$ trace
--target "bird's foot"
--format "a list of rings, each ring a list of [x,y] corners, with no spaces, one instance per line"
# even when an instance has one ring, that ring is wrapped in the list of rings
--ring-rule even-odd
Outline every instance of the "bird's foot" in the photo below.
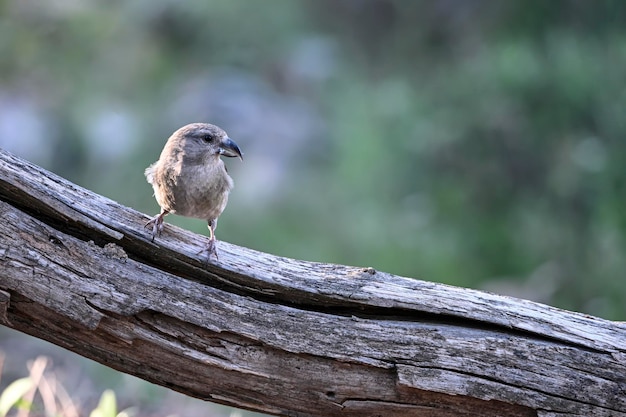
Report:
[[[163,219],[166,213],[162,213],[155,216],[149,221],[145,224],[144,228],[151,228],[152,233],[152,237],[151,241],[155,241],[154,240],[157,235],[160,235],[163,229]]]
[[[208,256],[207,257],[207,261],[210,261],[212,255],[215,256],[215,260],[219,259],[217,249],[216,240],[213,236],[213,238],[210,238],[206,247],[197,253],[200,254],[206,252],[207,252]]]

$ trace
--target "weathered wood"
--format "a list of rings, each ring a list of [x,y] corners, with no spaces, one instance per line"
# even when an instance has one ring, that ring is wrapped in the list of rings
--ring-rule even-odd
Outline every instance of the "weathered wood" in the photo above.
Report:
[[[167,224],[162,236],[154,244],[142,226],[150,218],[84,189],[9,154],[0,151],[0,323],[54,343],[114,368],[198,398],[277,415],[302,416],[626,416],[626,329],[624,325],[523,300],[390,275],[376,270],[287,259],[220,242],[220,259],[208,264],[200,253],[207,239]]]

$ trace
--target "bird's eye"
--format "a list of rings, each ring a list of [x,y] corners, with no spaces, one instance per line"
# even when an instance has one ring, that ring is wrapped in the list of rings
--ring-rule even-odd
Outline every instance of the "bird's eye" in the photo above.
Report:
[[[204,134],[202,137],[202,139],[203,141],[208,143],[209,142],[212,140],[212,136],[209,134]]]

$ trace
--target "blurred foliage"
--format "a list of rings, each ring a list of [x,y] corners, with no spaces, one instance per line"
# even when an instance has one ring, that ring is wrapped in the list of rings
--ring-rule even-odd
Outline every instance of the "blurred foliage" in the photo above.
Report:
[[[31,405],[32,404],[22,401],[23,396],[30,391],[33,385],[31,378],[25,377],[26,378],[21,378],[10,383],[5,389],[0,392],[0,417],[5,417],[12,408],[30,409]]]
[[[135,409],[128,409],[118,412],[117,402],[115,393],[111,390],[105,390],[101,396],[97,407],[89,413],[89,417],[130,417],[135,415]]]
[[[245,162],[226,161],[237,185],[216,234],[220,239],[289,257],[367,266],[407,276],[506,293],[612,319],[626,318],[626,209],[626,117],[626,3],[618,0],[436,1],[368,0],[212,0],[192,2],[141,0],[128,2],[0,0],[0,145],[86,187],[151,215],[158,210],[142,170],[156,159],[168,135],[186,122],[209,121],[224,127],[245,152]],[[168,221],[206,234],[204,222],[169,216]]]
[[[29,376],[17,379],[9,383],[4,389],[0,390],[0,417],[5,417],[14,411],[13,416],[26,417],[43,415],[53,417],[59,416],[66,417],[79,417],[79,409],[62,385],[57,381],[54,373],[46,369],[50,363],[49,358],[40,355],[37,359],[28,362]],[[118,412],[116,396],[112,390],[105,390],[102,394],[96,408],[89,413],[89,417],[131,417],[137,414],[135,409],[131,408]],[[1,378],[3,356],[0,351],[0,376]]]

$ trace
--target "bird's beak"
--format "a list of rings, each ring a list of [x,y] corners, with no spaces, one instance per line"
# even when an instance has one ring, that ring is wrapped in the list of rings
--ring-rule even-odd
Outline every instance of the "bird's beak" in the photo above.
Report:
[[[224,137],[220,145],[219,151],[221,155],[229,157],[238,157],[243,161],[242,155],[243,155],[237,144],[228,137]]]

